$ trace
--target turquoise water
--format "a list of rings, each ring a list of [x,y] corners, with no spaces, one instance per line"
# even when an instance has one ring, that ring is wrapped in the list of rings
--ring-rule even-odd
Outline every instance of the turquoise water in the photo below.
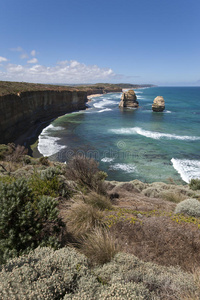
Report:
[[[129,181],[134,179],[138,179],[147,182],[161,181],[166,182],[171,178],[180,183],[187,182],[192,178],[200,177],[200,87],[155,87],[135,90],[140,105],[138,109],[119,109],[118,105],[120,101],[121,93],[112,93],[93,98],[93,101],[88,104],[89,108],[85,111],[65,115],[53,121],[51,125],[44,129],[39,138],[39,143],[38,148],[41,153],[63,162],[68,160],[75,154],[83,154],[98,160],[100,168],[107,172],[109,180]],[[161,113],[152,112],[151,106],[155,97],[159,95],[164,96],[166,109]]]

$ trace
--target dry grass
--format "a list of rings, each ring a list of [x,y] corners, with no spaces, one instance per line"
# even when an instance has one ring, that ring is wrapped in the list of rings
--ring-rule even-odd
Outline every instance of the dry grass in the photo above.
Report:
[[[95,192],[90,192],[92,193],[88,194],[84,201],[88,204],[101,210],[105,210],[106,209],[110,210],[112,209],[112,205],[109,198],[105,197],[107,196],[100,195]]]
[[[110,228],[116,233],[117,231],[119,243],[123,245],[123,249],[124,251],[135,255],[145,261],[152,262],[167,266],[176,266],[178,265],[187,271],[191,271],[192,268],[199,265],[200,257],[200,233],[197,225],[186,223],[177,224],[176,221],[172,221],[170,217],[164,216],[152,216],[148,217],[142,216],[141,221],[133,224],[127,221],[119,222]]]
[[[188,197],[186,196],[185,196],[180,193],[170,191],[166,191],[161,194],[163,199],[164,199],[171,202],[178,203],[182,201]]]
[[[119,244],[118,244],[114,235],[110,233],[109,229],[96,227],[94,230],[83,239],[81,247],[81,251],[87,256],[92,264],[98,264],[98,265],[106,263],[111,261],[111,260],[120,249]]]
[[[90,205],[83,203],[78,203],[73,205],[71,209],[67,212],[65,217],[64,220],[65,221],[67,226],[67,230],[71,232],[76,238],[80,238],[81,236],[86,234],[92,231],[95,227],[100,226],[100,227],[105,225],[104,224],[103,218],[104,216],[103,212],[96,208]]]
[[[199,268],[194,268],[192,271],[191,276],[193,277],[195,284],[197,288],[195,292],[191,292],[185,293],[182,295],[181,294],[181,299],[186,300],[199,300],[200,298],[200,268],[198,267]]]

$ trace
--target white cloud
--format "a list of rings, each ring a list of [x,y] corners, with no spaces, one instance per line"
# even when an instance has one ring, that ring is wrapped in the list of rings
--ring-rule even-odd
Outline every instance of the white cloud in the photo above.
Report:
[[[28,63],[34,63],[34,66],[27,65],[23,65],[7,64],[4,72],[0,72],[0,79],[6,78],[7,80],[20,81],[34,82],[41,83],[67,83],[71,84],[76,83],[89,83],[110,81],[121,78],[123,76],[115,74],[112,69],[108,68],[101,68],[96,65],[87,65],[74,60],[68,61],[63,61],[59,62],[55,65],[50,67],[36,64],[38,59],[34,58],[30,60],[29,59]]]
[[[38,62],[37,58],[34,58],[28,61],[27,62],[27,63],[34,64]]]
[[[30,57],[25,53],[21,54],[20,57],[22,59],[26,59]]]
[[[15,48],[11,48],[10,50],[16,52],[23,52],[23,51],[22,47],[19,46]]]
[[[36,50],[32,50],[31,52],[31,56],[36,56]]]
[[[0,56],[0,62],[4,62],[8,61],[7,58],[3,57]]]

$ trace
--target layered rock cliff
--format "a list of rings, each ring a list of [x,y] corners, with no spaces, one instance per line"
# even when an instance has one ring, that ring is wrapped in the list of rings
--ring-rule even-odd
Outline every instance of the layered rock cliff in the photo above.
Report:
[[[0,97],[0,143],[14,142],[21,136],[32,130],[41,124],[66,113],[86,108],[87,97],[87,93],[84,91],[67,91],[46,90],[42,91],[36,91],[24,92],[15,94],[11,94],[5,95]]]
[[[137,100],[136,94],[135,94],[134,90],[129,90],[125,92],[123,92],[120,103],[119,102],[119,107],[131,107],[136,108],[140,105],[139,104]]]

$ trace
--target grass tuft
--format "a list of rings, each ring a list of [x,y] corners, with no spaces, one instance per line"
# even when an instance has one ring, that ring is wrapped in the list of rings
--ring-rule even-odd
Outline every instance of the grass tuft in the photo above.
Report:
[[[103,220],[104,215],[103,212],[96,208],[90,205],[83,203],[79,203],[74,205],[68,213],[65,219],[67,226],[68,230],[76,237],[80,238],[81,236],[86,234],[92,231],[95,227],[100,226],[98,227],[105,226],[105,224]]]
[[[108,229],[96,227],[94,230],[85,237],[84,238],[81,245],[81,250],[89,259],[92,264],[102,265],[103,264],[111,261],[111,260],[120,249],[119,244],[117,244],[116,238],[110,233]]]

